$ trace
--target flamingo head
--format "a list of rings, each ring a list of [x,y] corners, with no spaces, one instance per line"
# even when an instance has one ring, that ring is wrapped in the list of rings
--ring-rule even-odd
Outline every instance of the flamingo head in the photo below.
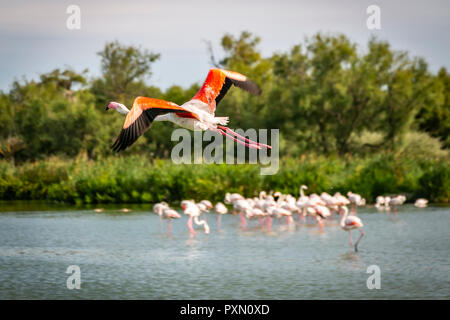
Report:
[[[208,210],[212,209],[213,207],[212,203],[208,200],[203,200],[199,203],[202,203],[206,208]]]
[[[106,108],[106,111],[110,110],[108,109],[113,109],[122,114],[128,114],[129,112],[128,108],[124,105],[120,103],[116,102],[110,102]]]
[[[273,196],[276,202],[277,201],[279,200],[282,195],[282,193],[278,191],[276,192],[275,192]]]
[[[188,206],[196,204],[194,200],[183,200],[180,205],[180,206],[182,210],[186,210],[188,207]]]

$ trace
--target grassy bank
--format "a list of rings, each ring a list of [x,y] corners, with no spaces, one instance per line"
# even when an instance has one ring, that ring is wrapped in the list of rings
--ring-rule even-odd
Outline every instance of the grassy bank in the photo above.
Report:
[[[183,199],[208,199],[216,201],[221,200],[226,192],[238,192],[248,196],[257,195],[260,190],[277,190],[297,195],[299,186],[304,183],[309,186],[308,193],[326,191],[330,193],[351,191],[360,193],[369,201],[373,201],[377,195],[403,193],[407,193],[409,202],[423,196],[434,202],[443,203],[450,203],[450,167],[448,161],[428,160],[398,159],[392,156],[380,155],[363,159],[343,159],[311,158],[302,160],[290,159],[281,160],[278,174],[269,176],[261,176],[259,165],[174,165],[171,161],[150,159],[142,156],[114,157],[93,161],[82,159],[67,160],[52,158],[44,161],[14,165],[5,161],[0,161],[0,200],[44,200],[74,203],[148,203],[162,201],[174,202]]]

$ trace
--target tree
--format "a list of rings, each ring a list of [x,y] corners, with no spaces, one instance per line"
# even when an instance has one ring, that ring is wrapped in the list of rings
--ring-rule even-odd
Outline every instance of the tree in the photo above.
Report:
[[[104,49],[97,54],[101,57],[101,63],[102,77],[94,81],[92,86],[92,90],[97,97],[97,101],[104,105],[107,101],[116,100],[126,103],[137,95],[146,87],[144,80],[151,76],[151,64],[159,59],[160,55],[134,46],[125,46],[116,41],[114,42],[106,43]]]
[[[8,104],[0,103],[1,113],[8,116],[8,128],[1,131],[1,137],[2,153],[4,157],[11,157],[18,160],[30,160],[43,158],[52,155],[60,155],[75,156],[82,151],[86,151],[89,155],[94,156],[99,136],[97,128],[101,127],[98,114],[95,109],[93,96],[87,89],[78,90],[67,96],[68,87],[60,84],[61,72],[55,71],[50,74],[41,75],[41,82],[27,81],[23,83],[14,82],[13,87],[7,96],[3,95],[3,99]],[[70,76],[74,79],[83,79],[81,75],[72,72]]]
[[[358,55],[355,44],[351,43],[344,35],[323,35],[319,33],[306,41],[306,46],[298,45],[293,48],[289,54],[279,54],[274,56],[274,81],[277,85],[272,90],[269,100],[269,105],[277,111],[272,113],[272,122],[281,124],[283,131],[290,133],[284,136],[288,143],[296,146],[296,153],[306,149],[310,149],[320,153],[329,154],[336,152],[342,155],[351,151],[351,138],[355,133],[360,132],[371,125],[376,120],[374,92],[374,72],[366,58]]]
[[[432,84],[430,87],[430,94],[434,96],[434,101],[430,101],[422,106],[416,116],[417,123],[420,130],[428,132],[434,137],[439,138],[445,148],[450,148],[450,75],[445,68],[441,68],[436,77],[431,78]]]
[[[45,74],[40,75],[40,84],[46,85],[51,83],[55,85],[57,89],[62,88],[66,90],[71,90],[73,84],[76,83],[81,85],[85,85],[86,81],[85,77],[81,74],[79,74],[74,71],[70,69],[65,69],[64,71],[60,71],[60,69],[54,69],[53,71]],[[87,73],[88,71],[86,68],[82,73]]]
[[[270,90],[265,86],[271,83],[270,79],[272,75],[271,71],[272,65],[269,59],[263,58],[258,48],[260,38],[247,31],[243,31],[237,38],[230,34],[225,34],[221,40],[221,45],[226,55],[220,60],[219,65],[222,68],[239,72],[245,75],[260,86],[262,90],[262,97],[257,97],[253,96],[241,90],[233,89],[228,92],[225,98],[221,101],[216,113],[220,116],[221,114],[229,116],[231,120],[230,126],[234,128],[241,128],[245,129],[252,128],[258,128],[264,123],[264,119],[262,109],[264,106],[264,98]],[[212,57],[211,60],[216,60]]]

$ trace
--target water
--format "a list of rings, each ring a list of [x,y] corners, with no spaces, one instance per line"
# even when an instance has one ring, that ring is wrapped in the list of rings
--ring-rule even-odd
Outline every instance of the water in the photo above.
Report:
[[[268,234],[256,229],[253,221],[247,231],[239,230],[237,217],[227,215],[222,218],[222,231],[217,231],[216,214],[207,215],[212,234],[206,235],[200,231],[193,240],[189,238],[185,216],[172,222],[172,237],[165,234],[165,223],[161,230],[158,217],[149,211],[149,207],[137,207],[130,213],[123,213],[113,206],[101,213],[95,213],[90,209],[36,207],[39,211],[23,208],[12,211],[14,206],[0,205],[0,236],[0,299],[450,299],[450,208],[433,207],[418,209],[408,205],[401,208],[397,218],[371,209],[363,209],[358,213],[364,223],[365,236],[360,243],[358,254],[350,250],[348,235],[335,224],[327,225],[321,234],[316,227],[302,226],[293,231],[281,230],[274,222],[274,233]],[[66,286],[68,265],[78,265],[81,270],[81,290],[69,290]],[[371,265],[378,265],[381,270],[381,289],[368,290],[366,283],[369,275],[366,268]],[[354,231],[354,240],[360,232]]]

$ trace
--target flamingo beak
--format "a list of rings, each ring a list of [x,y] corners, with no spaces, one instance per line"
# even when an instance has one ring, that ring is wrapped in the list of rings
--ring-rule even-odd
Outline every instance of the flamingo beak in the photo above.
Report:
[[[115,102],[111,102],[107,105],[105,110],[108,111],[109,109],[114,108],[114,109],[118,107],[117,106]]]

